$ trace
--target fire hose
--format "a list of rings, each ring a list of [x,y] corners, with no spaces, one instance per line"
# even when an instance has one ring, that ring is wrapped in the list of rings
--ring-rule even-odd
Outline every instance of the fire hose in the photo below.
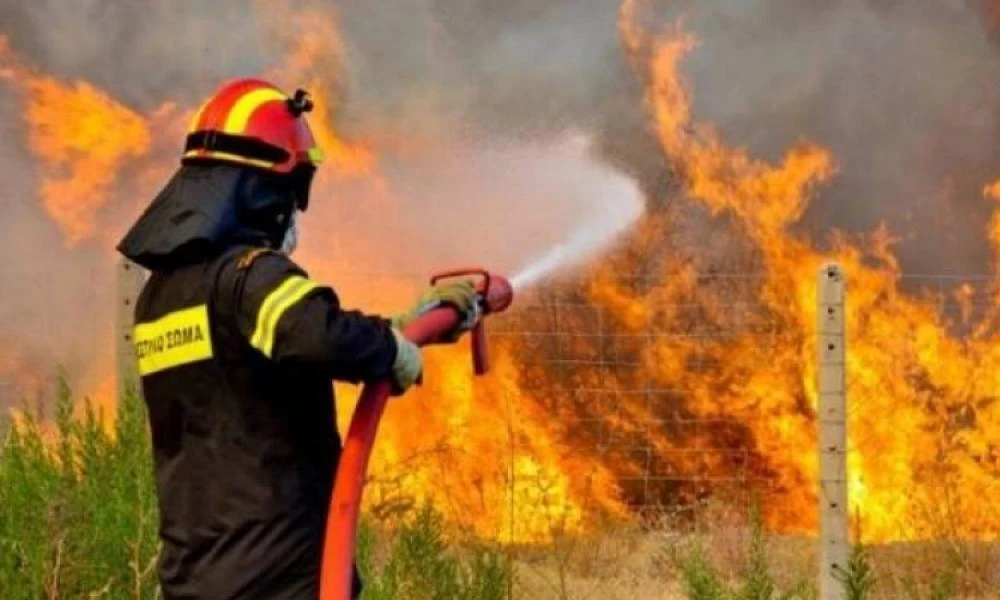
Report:
[[[365,384],[356,406],[343,447],[328,515],[321,568],[320,600],[348,600],[351,596],[352,577],[362,493],[368,465],[379,423],[391,393],[391,381],[384,380]],[[506,310],[513,300],[513,290],[506,278],[478,269],[458,269],[440,273],[430,279],[432,285],[445,278],[480,276],[477,287],[480,312],[477,320],[470,330],[470,339],[474,373],[480,376],[489,370],[485,330],[483,317]],[[451,306],[441,306],[424,313],[403,329],[403,335],[419,346],[435,345],[463,324],[464,315]]]

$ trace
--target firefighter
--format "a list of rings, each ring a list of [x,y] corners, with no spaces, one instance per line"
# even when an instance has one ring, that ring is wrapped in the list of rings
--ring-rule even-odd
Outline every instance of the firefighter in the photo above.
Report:
[[[289,257],[297,242],[296,216],[308,209],[312,177],[322,157],[304,115],[313,108],[309,95],[300,90],[290,97],[266,80],[245,79],[228,82],[199,109],[189,130],[180,167],[117,246],[120,253],[152,272],[136,303],[134,339],[153,445],[162,545],[157,571],[165,600],[226,600],[235,599],[310,600],[317,598],[323,534],[342,442],[337,431],[332,380],[360,383],[389,378],[397,396],[415,383],[423,370],[419,349],[398,332],[425,307],[449,302],[468,317],[453,340],[475,322],[477,301],[471,281],[429,288],[413,309],[392,320],[343,307],[334,289],[315,281]],[[354,596],[361,592],[356,570]]]

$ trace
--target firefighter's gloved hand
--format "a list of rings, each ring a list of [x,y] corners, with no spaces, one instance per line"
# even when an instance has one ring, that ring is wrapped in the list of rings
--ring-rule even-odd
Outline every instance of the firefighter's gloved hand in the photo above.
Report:
[[[421,352],[418,346],[403,336],[398,329],[392,329],[397,345],[397,354],[392,369],[393,388],[392,393],[397,396],[401,395],[420,379],[422,372],[422,359]]]
[[[462,334],[472,328],[480,317],[479,295],[472,280],[457,281],[438,284],[430,288],[421,295],[411,310],[407,312],[392,318],[393,326],[402,330],[414,320],[426,312],[442,305],[451,305],[463,315],[463,322],[441,342],[455,342]]]

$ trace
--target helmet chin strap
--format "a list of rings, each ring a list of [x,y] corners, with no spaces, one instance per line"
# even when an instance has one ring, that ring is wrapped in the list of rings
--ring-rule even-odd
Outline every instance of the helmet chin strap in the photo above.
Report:
[[[290,217],[289,224],[285,232],[279,251],[289,257],[293,253],[297,246],[298,241],[297,220],[298,210],[293,210],[293,211]]]

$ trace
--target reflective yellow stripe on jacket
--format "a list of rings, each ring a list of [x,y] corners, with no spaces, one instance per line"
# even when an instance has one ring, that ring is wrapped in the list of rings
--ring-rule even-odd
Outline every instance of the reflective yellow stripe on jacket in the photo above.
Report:
[[[302,276],[291,276],[264,298],[258,312],[255,330],[251,340],[251,345],[262,352],[267,357],[271,358],[274,342],[274,338],[278,322],[287,310],[311,291],[319,287],[316,283]]]

